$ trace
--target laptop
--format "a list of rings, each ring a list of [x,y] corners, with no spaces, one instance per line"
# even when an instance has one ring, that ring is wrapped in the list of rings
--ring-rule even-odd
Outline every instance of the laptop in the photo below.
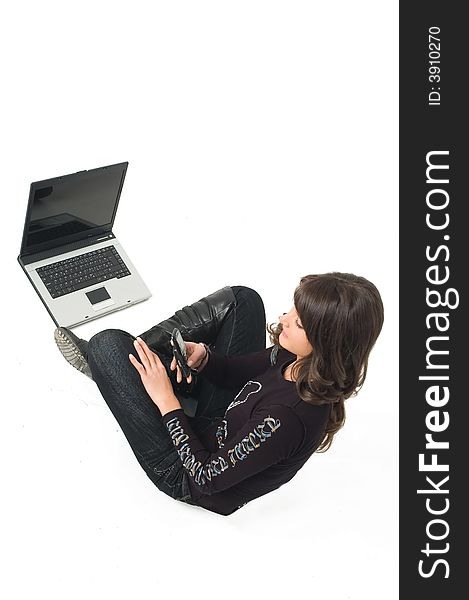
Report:
[[[35,182],[31,184],[22,242],[18,260],[56,325],[70,328],[148,299],[152,295],[112,231],[118,205],[127,169],[128,162],[116,164]]]

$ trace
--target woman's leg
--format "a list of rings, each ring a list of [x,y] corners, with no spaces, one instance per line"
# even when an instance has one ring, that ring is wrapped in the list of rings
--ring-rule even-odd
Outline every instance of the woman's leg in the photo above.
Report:
[[[178,327],[184,340],[212,344],[216,339],[221,326],[226,316],[236,302],[236,298],[230,286],[226,286],[177,311],[173,316],[159,323],[138,336],[144,340],[151,349],[159,354],[177,391],[188,396],[197,397],[197,392],[199,385],[199,380],[197,376],[193,376],[192,383],[188,384],[185,379],[177,385],[175,372],[170,371],[169,366],[173,356],[170,340],[173,329]]]
[[[150,348],[172,356],[172,348],[170,344],[171,333],[175,327],[181,331],[183,338],[190,341],[212,343],[216,340],[220,327],[227,314],[235,303],[236,299],[231,286],[226,286],[179,310],[171,317],[162,321],[140,335]]]
[[[149,397],[134,366],[130,362],[128,355],[131,353],[138,357],[133,345],[134,337],[124,331],[111,329],[98,332],[88,343],[88,361],[94,380],[127,439],[138,461],[149,477],[160,490],[175,499],[187,501],[190,496],[187,486],[183,482],[182,464],[172,442],[161,420],[161,414],[158,408]]]
[[[97,334],[89,341],[87,349],[88,361],[93,378],[126,437],[137,459],[149,477],[160,490],[172,497],[190,503],[190,493],[180,459],[166,430],[162,425],[160,411],[146,393],[138,373],[128,359],[129,352],[136,355],[133,345],[133,336],[120,330],[105,330]],[[235,286],[229,290],[234,301],[230,300],[230,294],[224,294],[229,303],[218,302],[218,310],[215,315],[223,314],[223,320],[215,326],[212,322],[208,328],[198,325],[198,334],[218,352],[227,356],[235,356],[265,349],[265,314],[263,302],[258,293],[244,286]],[[222,417],[234,394],[228,390],[217,388],[202,377],[198,395],[200,406],[197,417],[191,420],[196,432],[200,433],[218,417]],[[220,302],[220,296],[215,292],[214,297]]]
[[[179,310],[171,317],[159,323],[139,336],[153,349],[163,356],[162,360],[168,371],[172,356],[172,351],[169,343],[170,335],[174,327],[180,328],[184,340],[206,343],[217,352],[226,356],[237,356],[265,349],[265,336],[266,324],[264,304],[259,294],[254,290],[245,286],[227,286]],[[217,388],[204,379],[202,375],[194,377],[192,384],[175,384],[175,372],[171,372],[171,379],[176,390],[197,399],[199,404],[192,424],[197,434],[212,423],[214,419],[223,415],[232,398],[232,393],[225,389]]]

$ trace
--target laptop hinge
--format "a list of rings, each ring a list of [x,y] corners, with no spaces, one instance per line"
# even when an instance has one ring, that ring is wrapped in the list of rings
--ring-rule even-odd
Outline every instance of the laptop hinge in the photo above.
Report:
[[[47,250],[28,255],[19,256],[21,261],[24,265],[26,265],[55,256],[79,249],[94,245],[102,241],[110,240],[115,238],[115,236],[111,231],[110,233],[103,234],[74,242]]]

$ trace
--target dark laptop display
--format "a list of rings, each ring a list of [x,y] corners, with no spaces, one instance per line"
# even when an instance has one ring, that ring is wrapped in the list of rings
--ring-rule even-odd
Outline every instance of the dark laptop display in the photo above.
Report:
[[[118,164],[59,177],[31,184],[28,210],[20,255],[27,255],[67,244],[82,239],[99,235],[111,231],[128,164],[128,162]]]

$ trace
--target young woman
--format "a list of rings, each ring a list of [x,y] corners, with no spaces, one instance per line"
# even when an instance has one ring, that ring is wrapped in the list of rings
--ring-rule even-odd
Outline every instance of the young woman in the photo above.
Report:
[[[245,286],[225,287],[176,313],[137,338],[119,330],[104,330],[85,342],[63,327],[55,330],[55,339],[63,355],[73,366],[93,379],[124,433],[139,463],[156,486],[174,499],[199,506],[222,515],[231,514],[252,500],[278,488],[291,479],[315,451],[326,452],[345,419],[345,400],[358,392],[365,380],[369,354],[380,332],[383,321],[383,306],[378,289],[365,278],[343,273],[304,276],[294,292],[292,309],[280,316],[278,325],[266,327],[264,306],[259,293]],[[181,330],[192,372],[184,381],[173,355],[169,340],[174,327]],[[265,349],[266,328],[272,345]],[[190,411],[191,403],[198,402],[195,415]]]

